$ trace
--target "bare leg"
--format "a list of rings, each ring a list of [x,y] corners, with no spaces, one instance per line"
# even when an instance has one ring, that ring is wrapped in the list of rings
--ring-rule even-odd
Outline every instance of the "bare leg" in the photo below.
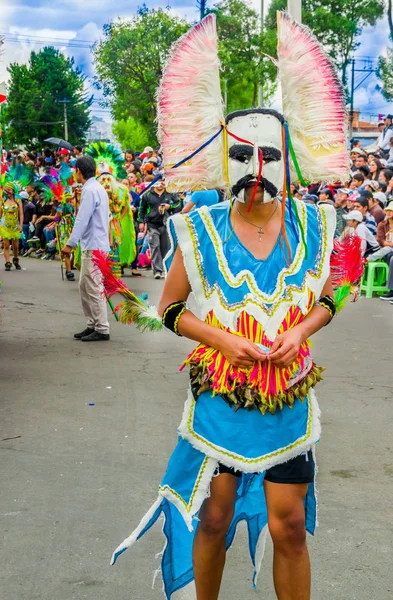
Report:
[[[4,258],[6,263],[10,262],[10,244],[8,239],[4,239],[3,241],[4,247]]]
[[[311,584],[310,563],[306,541],[304,500],[309,484],[281,484],[265,481],[265,490],[268,512],[268,522],[274,548],[273,573],[275,588],[278,600],[310,600]]]
[[[65,266],[66,270],[66,272],[71,272],[71,259],[69,255],[63,255],[64,259]]]
[[[219,592],[226,555],[226,534],[233,516],[237,482],[236,477],[226,472],[213,479],[211,483],[211,495],[205,501],[200,512],[200,521],[196,532],[193,549],[193,563],[197,600],[217,600]]]
[[[12,241],[13,255],[16,260],[18,258],[19,246],[19,240],[17,239],[13,239]]]

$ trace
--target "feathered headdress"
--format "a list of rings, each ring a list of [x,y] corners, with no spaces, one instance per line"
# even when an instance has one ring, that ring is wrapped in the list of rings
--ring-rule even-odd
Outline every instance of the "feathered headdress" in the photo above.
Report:
[[[210,14],[180,38],[173,46],[162,79],[158,94],[158,134],[162,149],[167,188],[171,191],[183,191],[229,187],[226,172],[227,151],[222,98],[220,89],[215,16]],[[286,13],[278,13],[278,75],[283,91],[283,102],[288,142],[288,155],[295,178],[301,181],[305,178],[315,181],[347,178],[349,166],[345,143],[346,133],[346,122],[343,91],[331,62],[309,30],[295,22]]]
[[[68,163],[64,162],[61,163],[61,164],[58,172],[59,178],[64,187],[68,186],[72,186],[75,183],[74,172],[71,168]]]
[[[157,97],[158,115],[158,136],[162,149],[167,187],[168,191],[192,191],[196,189],[209,189],[226,187],[223,156],[224,152],[224,140],[222,135],[217,135],[215,139],[203,147],[216,133],[220,133],[224,119],[224,111],[220,88],[218,49],[218,42],[214,15],[210,14],[197,25],[184,34],[173,46],[162,78]],[[188,158],[185,162],[176,168],[174,166]],[[191,159],[190,154],[200,149]]]
[[[347,134],[346,127],[345,98],[344,91],[331,61],[324,52],[316,39],[308,28],[293,21],[288,14],[278,12],[278,57],[277,62],[279,79],[281,84],[284,115],[288,124],[293,150],[292,157],[296,180],[302,176],[310,181],[337,180],[344,180],[348,177],[349,161],[346,145]]]
[[[52,198],[58,200],[59,203],[67,202],[72,199],[72,195],[68,187],[63,185],[62,181],[54,183],[49,183],[48,186],[52,194]]]
[[[122,179],[126,177],[126,173],[123,168],[124,160],[122,153],[111,144],[104,142],[94,142],[87,147],[85,151],[87,155],[91,156],[95,160],[97,167],[97,173],[100,174],[104,172],[109,172],[117,179]]]
[[[51,182],[50,181],[48,185],[42,181],[38,181],[34,183],[34,187],[42,198],[45,203],[49,202],[53,199],[54,195],[50,186],[51,185],[56,185],[56,182]]]
[[[4,187],[6,184],[15,183],[18,188],[23,188],[29,185],[32,185],[34,178],[34,170],[27,166],[22,164],[18,164],[14,163],[7,171],[0,176],[0,187]]]

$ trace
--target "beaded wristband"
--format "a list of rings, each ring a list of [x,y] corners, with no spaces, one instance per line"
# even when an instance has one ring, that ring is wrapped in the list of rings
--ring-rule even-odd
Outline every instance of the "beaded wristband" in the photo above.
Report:
[[[181,337],[181,335],[178,331],[178,323],[181,317],[187,309],[185,301],[180,301],[169,304],[164,311],[162,318],[163,325],[177,335]]]

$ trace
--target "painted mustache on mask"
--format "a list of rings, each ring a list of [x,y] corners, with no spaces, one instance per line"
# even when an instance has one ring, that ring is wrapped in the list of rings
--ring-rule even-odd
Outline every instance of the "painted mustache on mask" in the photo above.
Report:
[[[237,182],[232,188],[232,192],[235,197],[237,197],[241,190],[246,188],[247,184],[251,182],[255,182],[255,177],[251,175],[246,175],[237,181]],[[264,190],[273,198],[278,194],[278,190],[274,184],[264,177],[262,177],[260,181],[260,185],[262,185]]]

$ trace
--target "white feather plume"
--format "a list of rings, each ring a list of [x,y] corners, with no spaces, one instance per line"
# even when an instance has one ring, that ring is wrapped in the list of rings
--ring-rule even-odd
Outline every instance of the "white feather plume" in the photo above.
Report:
[[[188,191],[225,187],[224,146],[222,133],[205,148],[184,164],[176,169],[171,168],[191,154],[218,132],[224,119],[223,105],[220,87],[218,49],[215,15],[210,14],[197,25],[184,34],[172,47],[158,92],[158,137],[162,148],[166,182],[169,191]]]
[[[332,180],[348,180],[349,163],[346,145],[347,135],[347,125],[343,90],[332,63],[308,28],[295,22],[286,13],[278,13],[278,62],[279,76],[281,83],[284,115],[287,121],[292,142],[303,177],[311,181]]]

